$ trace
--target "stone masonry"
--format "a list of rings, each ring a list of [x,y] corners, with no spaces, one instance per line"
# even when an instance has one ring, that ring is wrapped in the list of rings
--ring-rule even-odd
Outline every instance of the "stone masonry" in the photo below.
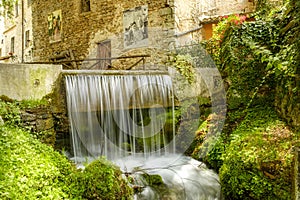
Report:
[[[35,0],[32,5],[33,19],[34,57],[34,61],[50,61],[51,57],[58,55],[67,50],[72,50],[74,59],[83,60],[89,58],[95,58],[97,54],[97,47],[100,42],[111,40],[111,57],[145,54],[151,55],[147,60],[156,65],[165,59],[163,55],[169,50],[174,48],[180,44],[186,44],[195,39],[202,39],[201,22],[209,18],[227,14],[250,12],[254,10],[254,4],[250,1],[243,1],[229,0],[224,3],[220,0],[205,1],[193,0],[189,1],[181,0],[124,0],[115,2],[111,0],[101,0],[103,1],[90,0],[90,11],[83,12],[82,0],[75,0],[71,1],[63,0],[58,1],[52,0]],[[125,48],[124,43],[125,11],[132,10],[142,6],[147,6],[148,10],[148,27],[147,31],[148,37],[148,41],[146,45],[136,48]],[[48,18],[49,14],[57,11],[61,11],[61,40],[54,42],[50,41],[48,33]],[[112,64],[118,69],[123,69],[135,62],[139,59],[131,59],[131,62],[119,61]],[[86,68],[82,66],[78,68]]]
[[[47,1],[41,0],[35,0],[32,6],[33,12],[33,35],[35,43],[34,50],[35,61],[49,61],[49,58],[65,50],[72,50],[75,59],[95,58],[95,51],[97,48],[97,44],[103,41],[111,40],[111,56],[114,57],[127,55],[133,49],[125,49],[123,43],[124,38],[123,29],[123,12],[130,9],[133,9],[139,6],[148,6],[148,32],[149,38],[148,45],[144,46],[149,50],[140,47],[138,51],[134,50],[136,54],[142,54],[151,53],[153,48],[167,48],[172,44],[174,32],[174,16],[172,4],[164,0],[154,0],[150,1],[142,0],[134,0],[130,1],[126,0],[115,2],[110,0],[100,1],[90,1],[90,11],[86,12],[81,11],[81,0],[68,1],[64,0],[58,1],[51,0]],[[52,11],[61,10],[62,19],[61,20],[62,25],[61,34],[61,41],[54,42],[50,42],[47,30],[47,17]]]

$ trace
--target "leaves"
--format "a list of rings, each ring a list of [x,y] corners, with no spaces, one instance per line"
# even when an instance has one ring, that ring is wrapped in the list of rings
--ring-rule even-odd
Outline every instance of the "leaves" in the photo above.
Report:
[[[225,32],[218,32],[216,38],[222,33],[222,41],[209,41],[208,49],[217,63],[223,77],[228,86],[227,94],[228,116],[220,141],[216,143],[215,147],[209,154],[207,159],[212,166],[220,167],[220,178],[225,198],[232,199],[290,199],[290,173],[293,155],[291,151],[293,145],[299,144],[299,138],[292,131],[288,130],[287,125],[278,118],[274,106],[274,101],[278,102],[280,110],[285,110],[282,114],[287,120],[292,121],[288,116],[292,113],[297,116],[297,107],[299,100],[299,80],[300,42],[299,38],[300,26],[300,2],[296,0],[289,0],[285,6],[271,10],[266,9],[265,0],[260,0],[262,7],[258,6],[259,10],[256,17],[256,21],[246,22],[239,25],[233,24],[227,27],[221,21],[215,30],[227,29]],[[216,49],[210,50],[211,47]]]
[[[193,65],[193,58],[188,54],[175,54],[177,55],[172,55],[172,57],[168,64],[169,64],[179,71],[179,73],[185,77],[187,81],[191,84],[195,82],[195,73]]]

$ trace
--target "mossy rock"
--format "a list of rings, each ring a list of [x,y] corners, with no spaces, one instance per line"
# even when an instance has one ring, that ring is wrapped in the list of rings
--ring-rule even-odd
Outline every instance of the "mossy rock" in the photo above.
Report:
[[[79,172],[71,178],[70,182],[73,187],[73,197],[76,198],[81,195],[85,199],[100,199],[104,200],[108,199],[113,200],[123,200],[132,199],[133,191],[132,189],[124,178],[120,169],[104,158],[100,158],[95,160],[86,166],[83,172]]]
[[[156,174],[144,174],[142,175],[145,180],[146,180],[147,184],[148,185],[152,187],[156,187],[161,185],[164,184],[161,176]]]

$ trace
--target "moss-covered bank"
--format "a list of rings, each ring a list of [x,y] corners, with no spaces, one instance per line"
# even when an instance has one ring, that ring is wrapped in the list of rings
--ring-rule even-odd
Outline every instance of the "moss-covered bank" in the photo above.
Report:
[[[53,147],[42,143],[36,132],[30,132],[30,128],[22,126],[21,111],[24,104],[28,108],[29,104],[24,102],[6,101],[0,100],[0,199],[95,199],[132,199],[132,190],[123,178],[120,169],[103,158],[95,161],[86,166],[85,170],[77,170],[75,166],[63,155],[53,149]],[[39,105],[30,103],[33,107]],[[47,135],[47,130],[44,134]]]

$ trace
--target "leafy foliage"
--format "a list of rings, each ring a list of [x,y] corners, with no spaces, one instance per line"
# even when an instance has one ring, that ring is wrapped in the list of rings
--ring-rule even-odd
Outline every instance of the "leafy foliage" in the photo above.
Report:
[[[16,103],[12,101],[6,102],[0,99],[0,116],[5,123],[12,125],[19,125],[21,120],[20,115],[20,109],[16,104]]]
[[[215,30],[215,35],[212,40],[212,43],[220,42],[215,46],[220,47],[214,52],[214,59],[218,62],[221,72],[229,86],[228,99],[237,99],[231,103],[239,102],[241,104],[228,104],[234,107],[245,105],[249,106],[258,94],[267,95],[266,92],[271,95],[277,84],[283,81],[283,87],[292,87],[291,90],[297,92],[297,87],[295,79],[299,73],[299,68],[297,72],[297,58],[299,58],[299,51],[297,51],[300,42],[296,39],[299,34],[299,19],[295,17],[299,14],[294,11],[293,7],[300,3],[291,1],[279,10],[274,9],[268,17],[258,17],[258,20],[249,22],[243,22],[244,18],[239,21],[232,16],[222,20]]]
[[[219,57],[220,57],[220,53],[221,49],[220,46],[224,39],[224,36],[227,30],[234,26],[239,26],[244,23],[244,21],[249,17],[244,15],[234,14],[236,15],[232,15],[221,17],[220,16],[220,20],[218,24],[213,30],[213,34],[212,38],[207,41],[202,42],[202,44],[210,54],[213,58],[215,62],[217,65],[221,65],[222,63]]]
[[[0,96],[0,117],[8,124],[16,126],[20,126],[21,118],[20,116],[21,110],[26,109],[36,108],[40,106],[45,106],[49,105],[49,102],[46,100],[30,100],[16,101],[9,98],[5,96]]]
[[[52,130],[47,129],[46,131],[36,130],[37,129],[34,124],[35,123],[26,123],[26,120],[22,117],[22,113],[26,110],[30,112],[36,112],[36,110],[44,110],[49,109],[50,111],[50,106],[48,101],[44,99],[40,100],[30,100],[16,101],[4,96],[0,96],[0,116],[2,120],[6,124],[13,126],[16,126],[25,130],[25,131],[29,131],[32,136],[49,145],[54,146],[55,140],[55,132]]]
[[[65,190],[67,186],[64,183],[65,177],[71,173],[72,169],[71,164],[67,161],[65,157],[60,154],[49,147],[32,138],[27,131],[26,133],[20,129],[9,126],[1,126],[0,129],[0,196],[1,199],[61,199],[67,197],[68,195]]]
[[[181,75],[185,77],[189,84],[190,82],[190,84],[194,83],[195,79],[195,72],[193,66],[193,61],[191,56],[187,54],[176,54],[169,57],[172,58],[168,61],[168,65],[169,64],[177,70]]]
[[[254,21],[248,21],[238,22],[236,16],[230,16],[222,19],[214,31],[214,37],[205,43],[207,49],[215,60],[228,87],[227,92],[228,113],[223,132],[214,148],[205,159],[209,165],[219,171],[224,195],[226,199],[291,199],[291,190],[292,147],[299,145],[299,131],[295,130],[291,131],[285,123],[277,115],[274,103],[279,104],[280,110],[285,119],[298,108],[300,92],[299,69],[300,54],[299,50],[300,44],[299,38],[300,26],[299,14],[300,2],[296,0],[289,0],[283,7],[270,9],[269,5],[263,4],[267,1],[262,0]],[[284,103],[287,108],[281,108]]]

